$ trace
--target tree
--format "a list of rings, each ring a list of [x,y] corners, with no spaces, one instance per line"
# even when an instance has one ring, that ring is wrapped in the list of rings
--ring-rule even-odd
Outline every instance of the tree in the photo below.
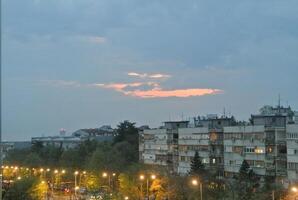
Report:
[[[4,159],[5,164],[18,165],[23,165],[24,159],[30,152],[30,148],[25,148],[27,149],[13,149],[9,151],[8,152]]]
[[[84,184],[89,192],[94,193],[95,193],[100,189],[100,185],[99,178],[95,173],[91,173],[87,175],[85,179],[85,184]]]
[[[136,183],[136,179],[131,177],[127,174],[123,174],[123,173],[119,175],[119,189],[120,193],[124,196],[129,196],[131,200],[132,199],[139,199],[141,196],[141,192],[138,186],[141,183],[137,182]]]
[[[23,158],[24,159],[23,164],[28,167],[36,167],[41,165],[42,163],[43,165],[43,161],[37,153],[33,152]]]
[[[30,178],[25,178],[17,181],[13,183],[13,184],[7,192],[4,197],[4,199],[9,200],[40,200],[44,199],[45,196],[47,191],[47,184],[34,177],[28,177]]]
[[[200,176],[204,175],[205,171],[205,167],[201,160],[201,159],[197,151],[196,151],[194,156],[191,162],[191,167],[190,174],[194,175],[198,175]]]
[[[71,168],[82,169],[84,164],[83,162],[82,164],[80,157],[78,149],[68,149],[63,152],[60,159],[60,165],[67,168]]]
[[[41,200],[45,199],[45,198],[48,194],[47,195],[48,189],[48,184],[44,181],[36,180],[38,181],[35,181],[33,185],[30,189],[29,192],[32,199],[33,200]]]
[[[212,175],[214,176],[210,177],[207,184],[205,184],[206,186],[204,190],[205,190],[205,196],[207,196],[207,199],[210,200],[214,200],[225,199],[225,198],[228,194],[227,190],[225,185],[226,185],[225,181],[223,179],[219,179],[215,176],[217,175]]]
[[[250,200],[254,198],[253,196],[259,186],[259,178],[253,171],[250,167],[247,161],[245,160],[244,160],[241,165],[237,179],[237,185],[238,199],[245,200]]]
[[[125,122],[121,122],[117,127],[117,131],[116,129],[117,134],[115,138],[114,139],[114,144],[120,142],[126,141],[135,146],[138,145],[138,130],[135,126],[135,123],[132,123],[128,121],[123,121]]]

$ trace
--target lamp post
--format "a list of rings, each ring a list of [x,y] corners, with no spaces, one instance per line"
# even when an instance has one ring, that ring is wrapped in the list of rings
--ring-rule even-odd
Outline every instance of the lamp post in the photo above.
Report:
[[[191,183],[192,183],[193,186],[198,186],[199,184],[200,190],[200,200],[203,200],[203,193],[202,184],[201,180],[200,182],[196,179],[192,179]]]
[[[146,177],[146,196],[149,200],[149,179],[150,178]],[[140,177],[139,177],[141,181],[145,180],[145,175],[140,175]],[[149,177],[153,180],[156,179],[156,175],[153,174]],[[141,193],[143,196],[143,182],[141,182]]]
[[[103,172],[102,177],[104,178],[108,178],[108,187],[110,191],[111,189],[111,174],[113,178],[114,177],[116,176],[116,173],[112,173],[112,174],[105,172]]]
[[[297,196],[296,195],[298,191],[298,188],[294,186],[291,188],[291,190],[294,194],[295,200],[297,199]]]
[[[77,171],[74,172],[75,182],[75,187],[74,185],[75,193],[75,199],[77,196],[77,188],[78,190],[77,185],[77,175],[80,173]]]
[[[79,186],[81,186],[81,182],[82,176],[86,175],[87,172],[86,171],[82,171],[84,172],[80,173],[79,184]]]

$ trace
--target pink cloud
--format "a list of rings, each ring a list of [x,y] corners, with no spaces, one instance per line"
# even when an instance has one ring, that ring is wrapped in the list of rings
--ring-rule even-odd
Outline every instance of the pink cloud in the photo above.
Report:
[[[217,89],[203,89],[196,88],[192,89],[188,89],[168,90],[156,89],[144,91],[138,90],[125,92],[124,94],[137,97],[144,98],[158,98],[175,97],[179,97],[184,98],[189,97],[200,96],[218,94],[224,91]]]
[[[164,89],[162,87],[159,79],[169,78],[171,75],[163,74],[142,74],[134,72],[129,72],[128,75],[143,78],[154,79],[154,81],[146,81],[126,83],[103,83],[85,84],[81,84],[77,82],[73,81],[65,81],[59,80],[47,82],[53,85],[63,86],[82,87],[96,87],[113,90],[121,93],[125,95],[134,97],[143,98],[161,98],[174,97],[183,98],[199,96],[219,94],[223,92],[223,91],[219,89],[205,88],[196,88],[174,89],[170,90]]]

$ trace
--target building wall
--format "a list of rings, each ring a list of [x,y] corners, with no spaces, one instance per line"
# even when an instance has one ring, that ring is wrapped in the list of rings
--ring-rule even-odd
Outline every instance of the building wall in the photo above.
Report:
[[[246,160],[257,174],[261,175],[265,175],[265,137],[264,126],[237,126],[233,127],[225,127],[224,130],[224,171],[228,174],[238,173],[240,168],[243,160]]]
[[[177,131],[179,132],[178,147],[179,154],[178,155],[178,170],[177,170],[179,174],[187,174],[190,170],[190,165],[196,151],[198,152],[200,157],[201,157],[202,161],[205,165],[209,165],[209,135],[208,128],[181,128]]]
[[[168,153],[172,151],[171,147],[168,143],[168,138],[167,130],[165,129],[145,129],[147,130],[143,130],[142,137],[142,142],[140,142],[140,147],[139,151],[141,151],[140,154],[140,160],[146,164],[167,165],[168,159]]]
[[[294,124],[292,125],[287,125],[287,169],[288,179],[290,182],[294,182],[297,183],[298,181],[298,124]]]

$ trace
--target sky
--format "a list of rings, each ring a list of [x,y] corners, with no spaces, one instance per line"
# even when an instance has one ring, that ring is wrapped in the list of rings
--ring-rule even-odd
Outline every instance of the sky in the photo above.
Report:
[[[62,127],[70,134],[79,128],[94,128],[108,124],[114,127],[123,120],[130,120],[140,126],[146,124],[157,128],[163,121],[186,119],[190,117],[212,113],[222,114],[224,109],[240,120],[246,120],[263,105],[277,105],[279,93],[283,105],[290,105],[298,111],[298,55],[298,0],[251,0],[247,1],[231,0],[222,1],[208,0],[124,0],[2,0],[2,118],[2,131],[4,140],[30,140],[31,136],[57,135]]]

